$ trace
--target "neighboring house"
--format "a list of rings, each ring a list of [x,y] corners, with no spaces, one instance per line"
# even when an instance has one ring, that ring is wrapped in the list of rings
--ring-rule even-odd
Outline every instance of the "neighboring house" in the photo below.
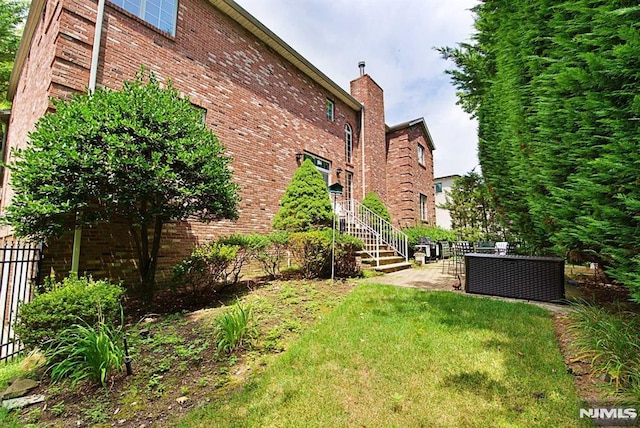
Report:
[[[460,175],[451,175],[449,176],[439,177],[434,179],[435,192],[436,218],[436,225],[445,229],[451,230],[451,216],[449,210],[439,207],[447,202],[447,195],[450,191],[455,179],[460,177]]]
[[[383,91],[364,70],[364,63],[359,64],[360,74],[346,92],[232,0],[107,0],[102,14],[99,9],[103,1],[75,0],[33,0],[10,82],[9,97],[13,102],[7,136],[7,148],[24,147],[37,120],[53,108],[49,98],[67,98],[75,92],[85,92],[92,78],[99,87],[121,88],[123,80],[132,80],[141,66],[156,74],[160,82],[171,78],[176,88],[204,112],[205,119],[233,159],[234,180],[240,185],[239,220],[212,223],[182,222],[165,226],[159,264],[159,280],[175,262],[189,253],[195,244],[229,233],[269,232],[282,195],[303,158],[311,158],[329,185],[339,181],[344,187],[344,198],[360,200],[372,190],[386,203],[396,227],[435,222],[432,140],[423,118],[387,128],[385,123]],[[137,275],[127,228],[115,224],[83,229],[80,271],[113,278],[132,279]],[[71,252],[71,238],[50,243],[45,255],[45,271],[50,267],[64,275]],[[9,173],[5,170],[0,212],[10,203],[12,195]],[[9,149],[4,151],[4,161],[11,161]],[[102,28],[101,36],[95,41],[96,28]]]

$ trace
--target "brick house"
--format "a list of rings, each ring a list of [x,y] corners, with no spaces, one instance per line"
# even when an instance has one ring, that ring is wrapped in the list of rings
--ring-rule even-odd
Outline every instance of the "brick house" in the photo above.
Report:
[[[240,220],[207,224],[183,222],[165,226],[158,278],[162,280],[162,271],[190,252],[194,244],[234,232],[268,232],[285,189],[303,158],[312,158],[328,184],[339,182],[345,187],[345,199],[362,200],[365,194],[374,191],[387,205],[395,226],[405,227],[417,224],[435,224],[432,140],[423,118],[392,126],[385,125],[383,91],[360,65],[360,75],[351,82],[350,93],[345,91],[232,0],[78,0],[33,0],[10,82],[9,97],[12,102],[3,160],[11,162],[10,149],[28,144],[28,134],[38,119],[53,108],[49,98],[67,98],[73,93],[86,91],[92,81],[99,87],[120,88],[123,80],[131,80],[142,65],[156,74],[160,82],[171,78],[176,88],[204,112],[206,123],[216,134],[233,160],[234,179],[241,188]],[[138,275],[126,226],[105,225],[83,230],[80,272],[129,280]],[[60,275],[67,272],[71,253],[71,238],[49,243],[44,269],[54,268]],[[0,213],[10,202],[9,171],[3,171]]]

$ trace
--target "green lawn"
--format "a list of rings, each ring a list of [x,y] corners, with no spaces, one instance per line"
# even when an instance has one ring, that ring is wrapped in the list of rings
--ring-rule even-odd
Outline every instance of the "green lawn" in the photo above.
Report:
[[[363,285],[357,287],[346,300],[243,388],[227,398],[196,411],[179,423],[183,426],[317,427],[436,427],[577,426],[580,401],[559,352],[549,312],[531,305],[477,298],[446,292],[430,292],[377,285]]]

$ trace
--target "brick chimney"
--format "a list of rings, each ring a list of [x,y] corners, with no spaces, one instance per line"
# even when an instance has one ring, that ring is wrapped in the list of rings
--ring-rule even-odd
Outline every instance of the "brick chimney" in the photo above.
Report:
[[[364,105],[361,135],[361,140],[359,144],[359,153],[354,153],[355,156],[364,157],[364,174],[359,178],[363,183],[363,197],[370,192],[375,192],[382,200],[386,202],[386,173],[387,155],[383,92],[382,88],[364,71],[365,64],[362,60],[358,65],[360,69],[360,77],[350,82],[351,95]],[[364,147],[362,144],[364,137]]]

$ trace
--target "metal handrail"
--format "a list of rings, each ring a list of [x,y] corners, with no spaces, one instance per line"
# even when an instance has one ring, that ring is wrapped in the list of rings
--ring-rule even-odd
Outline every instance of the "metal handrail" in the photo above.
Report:
[[[348,200],[339,205],[346,218],[345,232],[362,240],[365,244],[365,250],[370,256],[376,260],[376,265],[379,265],[380,249],[380,245],[385,244],[395,251],[401,256],[405,258],[406,263],[408,260],[408,236],[402,232],[387,221],[356,200]],[[373,252],[368,246],[373,244]]]

